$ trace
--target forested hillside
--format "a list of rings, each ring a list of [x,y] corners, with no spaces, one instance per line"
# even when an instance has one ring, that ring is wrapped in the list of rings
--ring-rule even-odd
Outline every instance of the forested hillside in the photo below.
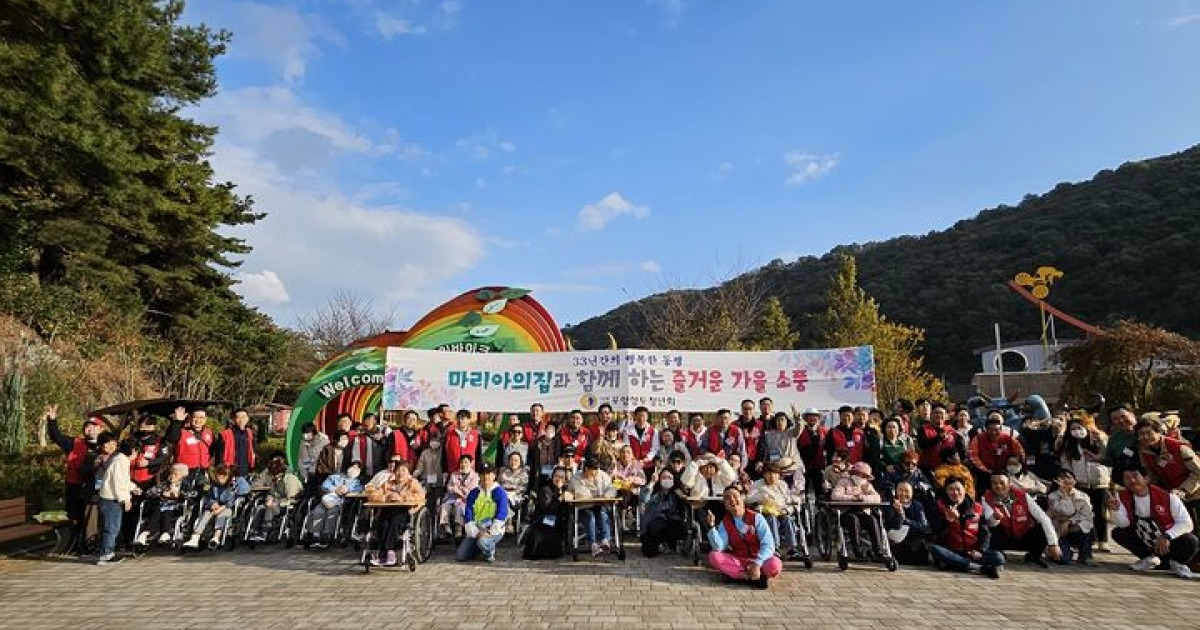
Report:
[[[1034,338],[1040,334],[1038,311],[1004,285],[1018,273],[1051,264],[1066,273],[1053,287],[1049,302],[1086,322],[1101,325],[1126,317],[1157,325],[1194,337],[1200,337],[1200,154],[1199,146],[1173,155],[1126,164],[1115,170],[1104,170],[1085,183],[1061,184],[1041,196],[1029,195],[1017,207],[1001,206],[984,211],[947,229],[920,236],[903,236],[880,242],[841,246],[820,257],[805,257],[792,262],[777,260],[748,274],[764,284],[768,294],[778,295],[799,330],[801,347],[813,343],[812,317],[819,309],[836,264],[835,253],[846,251],[856,255],[860,285],[879,301],[882,311],[893,320],[926,328],[927,363],[934,373],[959,383],[968,380],[979,364],[971,351],[992,341],[992,322],[1001,322],[1007,339]],[[608,331],[624,346],[644,346],[646,326],[639,320],[647,310],[631,303],[567,329],[577,349],[606,347]],[[1081,334],[1060,325],[1059,336]]]

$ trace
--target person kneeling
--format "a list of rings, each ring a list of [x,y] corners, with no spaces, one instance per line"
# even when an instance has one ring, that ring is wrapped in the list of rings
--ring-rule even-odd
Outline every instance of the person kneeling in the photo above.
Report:
[[[1196,557],[1200,541],[1194,533],[1194,524],[1178,495],[1158,487],[1150,485],[1140,464],[1134,463],[1119,473],[1125,488],[1118,496],[1108,498],[1108,507],[1114,511],[1112,539],[1139,559],[1129,568],[1139,572],[1150,570],[1160,565],[1163,559],[1169,560],[1171,570],[1179,577],[1190,580],[1195,577],[1187,564]]]
[[[456,552],[456,560],[461,562],[468,560],[481,553],[485,561],[490,563],[495,561],[495,551],[505,532],[505,524],[509,515],[508,494],[496,481],[496,470],[490,463],[483,463],[480,468],[480,484],[466,496],[464,517],[465,523],[465,536]]]
[[[944,488],[945,498],[938,501],[934,516],[936,520],[933,526],[937,542],[931,546],[931,557],[936,568],[958,571],[978,572],[993,578],[999,578],[1005,559],[1003,553],[990,549],[990,531],[983,524],[983,507],[967,495],[963,479],[952,477],[946,480]]]
[[[710,510],[705,512],[705,522],[708,527],[708,540],[712,548],[708,556],[709,564],[729,579],[764,589],[768,587],[768,580],[777,577],[782,572],[782,561],[774,555],[775,543],[768,525],[762,515],[747,509],[741,492],[731,486],[724,491],[723,498],[726,514],[718,527],[716,518]]]
[[[376,536],[377,540],[376,554],[371,564],[375,566],[391,567],[397,564],[397,548],[402,536],[409,531],[411,509],[425,504],[425,492],[418,481],[410,473],[407,461],[400,455],[395,455],[391,458],[389,469],[377,473],[366,486],[367,501],[374,503],[393,503],[397,506],[383,508],[378,521]]]

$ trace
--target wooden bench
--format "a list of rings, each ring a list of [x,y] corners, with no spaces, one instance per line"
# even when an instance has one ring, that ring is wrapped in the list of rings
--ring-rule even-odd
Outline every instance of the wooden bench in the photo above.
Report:
[[[24,496],[16,498],[0,500],[0,543],[12,541],[39,535],[52,531],[53,527],[36,523],[30,523],[27,517],[26,500]]]

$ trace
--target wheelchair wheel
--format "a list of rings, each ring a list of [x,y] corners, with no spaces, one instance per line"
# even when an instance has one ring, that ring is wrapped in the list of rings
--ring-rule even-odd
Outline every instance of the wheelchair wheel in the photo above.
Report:
[[[415,572],[417,568],[417,559],[415,554],[409,554],[407,560],[407,565],[410,572]]]
[[[700,562],[700,554],[702,537],[702,533],[699,524],[693,523],[692,525],[694,542],[692,546],[692,561],[694,566],[699,566]]]
[[[832,540],[834,532],[829,529],[829,524],[826,518],[820,515],[815,520],[815,531],[814,536],[817,552],[823,561],[829,561],[832,556],[833,542]]]
[[[433,543],[431,513],[427,508],[421,507],[412,520],[413,524],[413,556],[417,562],[424,563],[431,557]]]
[[[895,558],[889,557],[886,561],[886,567],[889,572],[895,572],[898,568],[898,564]]]

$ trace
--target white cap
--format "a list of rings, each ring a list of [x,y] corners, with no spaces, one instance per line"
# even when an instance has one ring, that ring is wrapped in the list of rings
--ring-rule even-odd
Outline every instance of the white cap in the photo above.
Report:
[[[802,413],[802,416],[813,415],[821,415],[821,413],[818,409],[810,407],[805,409]]]

